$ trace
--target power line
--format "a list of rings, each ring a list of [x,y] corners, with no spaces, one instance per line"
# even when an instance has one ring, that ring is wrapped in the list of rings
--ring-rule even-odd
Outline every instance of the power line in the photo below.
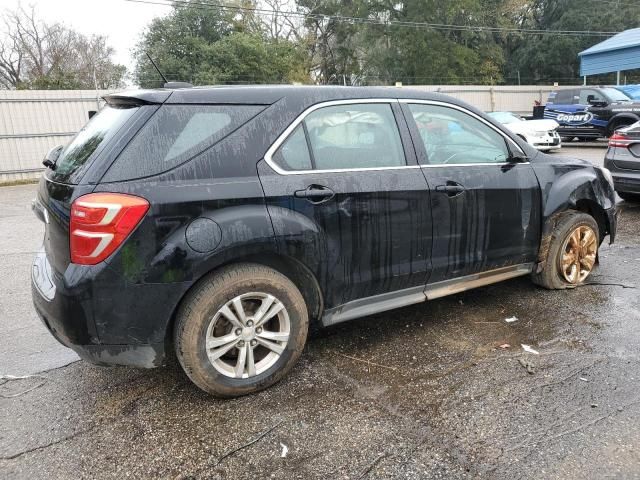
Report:
[[[387,27],[403,27],[421,29],[428,29],[444,31],[465,31],[495,33],[508,33],[528,35],[584,36],[611,36],[621,32],[613,31],[564,30],[521,29],[517,28],[459,25],[392,20],[356,17],[307,12],[279,11],[255,7],[236,6],[200,1],[173,0],[169,4],[167,0],[124,0],[128,2],[144,4],[171,6],[177,5],[186,6],[192,6],[198,8],[214,8],[224,10],[241,11],[267,15],[280,15],[307,19],[308,18],[319,20],[330,20],[344,23],[377,25]]]

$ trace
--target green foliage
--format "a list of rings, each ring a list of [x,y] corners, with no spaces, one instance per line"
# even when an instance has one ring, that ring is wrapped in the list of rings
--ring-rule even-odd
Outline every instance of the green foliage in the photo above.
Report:
[[[406,0],[399,2],[380,0],[263,0],[258,6],[286,10],[276,18],[259,14],[251,10],[204,8],[199,4],[176,4],[171,14],[152,23],[138,47],[135,79],[143,87],[161,86],[162,81],[143,53],[148,50],[170,80],[183,80],[198,84],[235,83],[314,82],[324,84],[392,84],[397,81],[407,84],[479,84],[580,82],[578,53],[605,38],[601,36],[567,36],[518,33],[517,29],[618,31],[640,25],[640,9],[627,0],[612,9],[612,3],[592,0]],[[483,31],[476,29],[452,29],[414,26],[425,22],[432,24],[505,28],[517,31]],[[257,6],[252,0],[236,0],[235,4],[247,7]],[[302,18],[294,16],[287,18],[286,11],[312,14]],[[368,22],[348,21],[346,17],[369,20]],[[405,22],[402,27],[385,22]]]
[[[576,36],[536,35],[516,38],[511,47],[505,46],[507,58],[507,75],[513,78],[519,70],[524,83],[555,82],[567,83],[579,80],[579,69],[580,65],[578,53],[603,40],[601,36]],[[574,30],[619,31],[640,26],[640,9],[629,2],[623,1],[615,5],[610,2],[600,2],[596,0],[539,0],[525,4],[529,7],[521,12],[522,27],[546,30]]]
[[[157,87],[163,83],[158,74],[146,57],[145,52],[149,53],[169,80],[188,81],[195,84],[236,83],[277,83],[309,80],[309,76],[303,67],[305,59],[302,49],[292,42],[280,39],[268,39],[259,24],[250,16],[238,17],[220,9],[209,9],[183,5],[175,7],[169,16],[155,20],[144,35],[137,52],[138,63],[135,74],[137,82],[144,87]]]

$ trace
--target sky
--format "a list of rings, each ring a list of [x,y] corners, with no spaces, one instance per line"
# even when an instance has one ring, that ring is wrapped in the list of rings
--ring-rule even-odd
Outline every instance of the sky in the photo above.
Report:
[[[114,61],[125,65],[131,71],[134,65],[131,52],[145,28],[153,18],[167,14],[170,10],[169,6],[154,5],[128,2],[124,0],[0,0],[0,16],[5,9],[14,9],[21,5],[26,8],[34,5],[37,16],[46,23],[60,22],[86,35],[98,34],[107,36],[109,44],[116,50]]]

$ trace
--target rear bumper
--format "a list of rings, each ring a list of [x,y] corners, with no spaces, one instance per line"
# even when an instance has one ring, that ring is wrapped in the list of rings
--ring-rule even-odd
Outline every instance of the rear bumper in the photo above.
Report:
[[[35,309],[45,326],[59,342],[75,351],[83,359],[99,365],[122,365],[151,368],[163,365],[166,359],[167,343],[167,332],[173,312],[183,292],[182,284],[164,284],[134,285],[128,284],[105,264],[93,266],[70,265],[64,274],[58,274],[52,270],[45,253],[41,250],[34,259],[32,270],[32,296]]]
[[[611,171],[614,182],[614,187],[617,192],[632,193],[640,194],[640,170],[623,169],[619,168],[614,164],[615,160],[610,158],[605,157],[604,166]]]

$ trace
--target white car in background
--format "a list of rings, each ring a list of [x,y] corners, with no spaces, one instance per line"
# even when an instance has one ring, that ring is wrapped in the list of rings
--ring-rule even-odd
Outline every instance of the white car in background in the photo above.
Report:
[[[557,131],[559,125],[556,121],[547,119],[531,120],[526,120],[518,115],[511,112],[491,112],[487,114],[505,126],[535,148],[542,151],[556,150],[561,148],[561,139]]]

